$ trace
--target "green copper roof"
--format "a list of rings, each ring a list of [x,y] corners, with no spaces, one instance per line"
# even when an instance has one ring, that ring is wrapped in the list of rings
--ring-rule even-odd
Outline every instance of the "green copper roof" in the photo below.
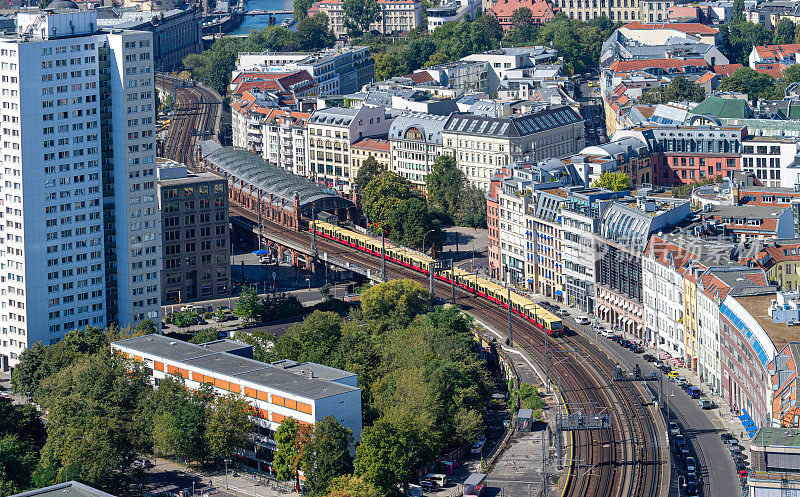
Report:
[[[739,99],[732,99],[710,96],[687,113],[687,119],[692,118],[688,114],[697,115],[713,115],[720,119],[731,118],[746,118],[753,117],[752,111],[746,101]]]

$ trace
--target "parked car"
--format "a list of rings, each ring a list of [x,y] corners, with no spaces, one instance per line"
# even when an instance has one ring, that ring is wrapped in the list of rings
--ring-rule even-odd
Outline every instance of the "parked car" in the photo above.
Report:
[[[687,472],[696,472],[696,462],[693,456],[688,456],[685,461],[685,464]]]
[[[715,406],[714,405],[710,400],[706,399],[698,399],[698,405],[701,409],[708,410],[706,409],[711,409]]]
[[[419,482],[419,486],[424,490],[428,492],[433,491],[438,491],[440,487],[439,486],[436,482],[431,481],[427,480],[422,480]]]
[[[626,339],[621,339],[619,342],[620,346],[624,347],[625,348],[629,348],[632,346],[632,342]]]
[[[560,310],[558,314],[563,317],[565,317],[569,316],[569,314],[568,310],[564,309],[562,310]]]
[[[697,399],[701,398],[702,392],[699,387],[695,386],[689,386],[687,389],[687,393],[689,394],[692,399]]]
[[[672,369],[668,364],[662,363],[657,366],[657,368],[666,374],[672,371]]]
[[[598,333],[603,336],[607,338],[614,336],[614,333],[602,327],[598,327]]]
[[[686,492],[687,496],[693,497],[698,495],[698,488],[696,483],[687,482],[686,487]]]
[[[688,449],[689,448],[684,448],[679,451],[679,454],[682,462],[686,463],[687,459],[687,458],[691,457],[691,455]]]
[[[471,453],[474,454],[480,454],[482,453],[485,442],[485,440],[479,440],[475,442],[474,442],[471,448]]]
[[[657,358],[651,354],[645,354],[641,357],[647,362],[656,362],[657,360]]]
[[[678,427],[677,423],[673,422],[669,422],[669,434],[672,436],[678,436],[680,433],[679,427]]]
[[[667,372],[667,376],[672,379],[675,379],[679,377],[679,374],[675,371],[671,370],[671,368],[670,367],[670,371]]]
[[[743,480],[744,479],[746,479],[748,475],[748,471],[745,469],[738,471],[739,478]]]
[[[439,485],[439,487],[445,487],[447,482],[447,477],[445,474],[433,473],[426,475],[425,480],[433,482]]]
[[[681,445],[685,446],[686,444],[685,438],[684,436],[680,434],[676,434],[675,441],[676,446],[680,449]]]
[[[587,325],[591,322],[587,316],[579,316],[575,318],[576,323],[580,325]]]
[[[735,442],[736,438],[730,433],[726,432],[722,432],[720,435],[722,440],[726,445],[730,443],[731,441]]]
[[[686,475],[686,484],[690,483],[699,484],[699,480],[696,472],[688,472]]]
[[[644,347],[638,344],[633,344],[630,348],[631,351],[635,353],[642,353],[645,351]]]
[[[679,377],[678,379],[677,377],[676,383],[683,388],[689,385],[688,380],[684,377]]]
[[[745,470],[746,472],[747,468],[747,465],[742,461],[737,461],[735,464],[737,472]]]

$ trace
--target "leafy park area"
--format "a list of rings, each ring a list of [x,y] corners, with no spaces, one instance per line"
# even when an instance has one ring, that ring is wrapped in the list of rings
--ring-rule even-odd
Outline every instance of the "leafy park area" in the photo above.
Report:
[[[314,362],[356,373],[362,393],[363,439],[351,457],[353,435],[330,417],[312,426],[286,420],[275,435],[278,449],[273,462],[277,476],[291,481],[302,470],[313,495],[346,496],[398,495],[412,479],[415,468],[448,450],[476,440],[484,431],[483,412],[490,393],[489,377],[470,329],[470,319],[452,306],[430,308],[427,290],[408,280],[397,280],[365,289],[359,306],[353,307],[345,318],[338,312],[316,310],[277,339],[269,335],[240,330],[234,338],[254,344],[254,358],[265,362],[280,359]],[[37,344],[24,352],[11,380],[15,391],[31,400],[33,407],[0,402],[0,495],[74,479],[115,494],[124,493],[131,480],[141,476],[132,461],[140,454],[154,454],[213,466],[245,443],[255,427],[249,418],[254,411],[240,394],[216,395],[209,387],[193,392],[187,391],[180,376],[162,380],[154,391],[145,366],[110,353],[111,341],[148,334],[153,325],[134,329],[89,329],[72,331],[61,342],[47,347]]]

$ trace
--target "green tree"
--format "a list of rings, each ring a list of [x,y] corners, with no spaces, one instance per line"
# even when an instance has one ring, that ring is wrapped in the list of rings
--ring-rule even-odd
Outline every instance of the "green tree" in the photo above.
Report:
[[[276,339],[274,335],[262,329],[254,329],[250,330],[240,330],[235,332],[233,339],[253,346],[253,358],[258,361],[267,362],[271,362],[277,359],[272,351]]]
[[[313,0],[293,0],[294,19],[299,22],[301,20],[306,18],[308,10],[313,4]]]
[[[221,306],[218,306],[215,312],[215,318],[219,324],[226,320],[227,316],[225,309],[220,305]]]
[[[422,448],[425,442],[411,424],[394,423],[385,420],[381,420],[370,427],[365,427],[362,433],[362,439],[356,450],[356,460],[355,465],[356,473],[380,491],[380,495],[389,496],[399,495],[398,486],[406,487],[413,477],[413,469],[423,457]]]
[[[379,491],[372,485],[360,477],[349,475],[345,475],[333,479],[328,486],[328,490],[327,497],[374,497],[379,495]]]
[[[388,222],[391,215],[404,200],[420,195],[413,188],[409,181],[391,172],[385,172],[375,177],[363,188],[363,207],[372,225],[373,230],[378,231],[383,230],[388,232]]]
[[[773,38],[773,44],[789,44],[794,43],[796,25],[790,18],[782,17],[778,22],[776,26]]]
[[[773,78],[766,74],[760,73],[749,67],[743,67],[736,70],[733,74],[722,81],[719,87],[720,91],[732,91],[746,93],[753,102],[761,98],[771,98],[775,91],[775,82]]]
[[[209,455],[214,458],[222,458],[231,455],[235,449],[245,447],[249,442],[249,434],[255,431],[255,425],[249,416],[255,416],[255,409],[243,396],[233,393],[224,396],[219,394],[207,407],[206,437]]]
[[[337,477],[353,473],[353,463],[349,448],[353,441],[353,436],[351,430],[342,426],[334,416],[327,416],[313,426],[310,441],[304,452],[303,463],[304,473],[313,493],[322,494],[326,492],[332,480]]]
[[[210,394],[210,387],[206,387],[205,391],[189,393],[185,388],[182,379],[173,376],[161,380],[155,395],[153,403],[156,409],[154,413],[152,435],[154,448],[159,454],[172,456],[190,461],[205,461],[208,454],[206,439],[206,414],[207,406],[213,395]]]
[[[341,322],[339,316],[333,312],[315,311],[301,322],[290,327],[285,334],[280,337],[275,344],[275,356],[294,360],[300,362],[309,362],[324,363],[329,356],[334,353],[341,338]]]
[[[213,327],[209,327],[197,331],[192,337],[189,341],[189,343],[198,344],[202,344],[218,340],[219,338],[219,330]]]
[[[511,18],[511,28],[506,34],[503,40],[507,45],[518,46],[526,46],[535,43],[538,33],[539,22],[534,17],[530,9],[526,7],[521,7],[514,11]]]
[[[296,316],[300,315],[304,312],[303,305],[295,295],[284,293],[277,293],[272,295],[268,295],[261,299],[260,304],[260,312],[259,319],[264,322],[269,322]]]
[[[374,55],[375,63],[376,78],[380,81],[407,74],[412,71],[406,65],[405,59],[400,51],[396,50],[390,50],[384,53]]]
[[[75,361],[45,381],[52,388],[47,388],[52,394],[42,395],[41,406],[48,412],[47,437],[36,474],[36,485],[51,484],[64,480],[75,479],[108,492],[120,492],[132,471],[131,465],[134,455],[151,451],[150,427],[146,407],[148,398],[152,393],[148,375],[142,367],[114,356],[107,350],[76,357]]]
[[[690,101],[693,102],[702,102],[705,98],[705,91],[703,87],[688,81],[684,76],[675,76],[667,86],[653,89],[646,91],[640,99],[641,103],[652,105],[661,103]]]
[[[733,6],[734,10],[734,22],[738,23],[744,21],[744,0],[734,0]]]
[[[380,321],[387,320],[396,326],[401,327],[408,325],[417,315],[425,312],[428,308],[429,293],[419,284],[407,279],[399,279],[390,281],[370,288],[361,294],[361,311],[364,318],[368,320]]]
[[[732,63],[747,64],[753,46],[770,44],[773,36],[771,31],[761,24],[755,24],[743,21],[720,25],[720,48]]]
[[[593,182],[592,182],[591,186],[597,188],[602,188],[613,191],[618,191],[629,190],[632,188],[630,180],[627,174],[621,171],[609,172],[601,173],[600,177]]]
[[[300,455],[297,444],[300,430],[300,426],[297,421],[292,418],[285,418],[280,425],[275,435],[275,439],[277,447],[274,457],[273,466],[276,476],[280,480],[290,480],[295,478],[296,472],[296,461]]]
[[[262,313],[262,304],[254,286],[252,285],[243,285],[241,291],[240,295],[234,308],[233,313],[241,318],[246,323],[251,323],[259,319]]]
[[[786,83],[791,84],[791,83],[800,82],[800,64],[793,64],[784,70],[783,76]]]
[[[428,201],[435,206],[445,212],[452,218],[456,218],[458,212],[461,196],[465,188],[466,180],[463,173],[457,166],[455,157],[449,154],[442,154],[435,159],[431,172],[426,177],[426,185]]]
[[[350,38],[356,38],[369,31],[371,25],[377,21],[381,20],[380,7],[377,0],[345,0],[343,5],[344,17],[344,25]]]
[[[157,333],[157,330],[154,324],[150,319],[147,319],[142,321],[135,327],[134,332],[137,336],[142,336]]]
[[[45,441],[46,433],[38,412],[34,407],[26,405],[15,405],[10,402],[1,402],[0,407],[0,495],[5,496],[20,492],[32,485],[32,476],[36,468],[39,457],[39,453]]]
[[[290,32],[289,36],[299,44],[301,45],[304,50],[319,50],[333,46],[336,40],[334,33],[329,27],[329,20],[326,14],[320,12],[310,17],[299,18],[295,33]],[[309,0],[297,0],[300,1],[311,1]]]
[[[365,188],[373,179],[388,171],[387,169],[372,156],[370,156],[365,160],[364,160],[358,169],[355,181],[356,185],[361,189]]]
[[[460,225],[478,228],[487,228],[487,207],[485,194],[483,190],[467,182],[464,193],[463,191],[461,195],[459,208],[457,218]]]

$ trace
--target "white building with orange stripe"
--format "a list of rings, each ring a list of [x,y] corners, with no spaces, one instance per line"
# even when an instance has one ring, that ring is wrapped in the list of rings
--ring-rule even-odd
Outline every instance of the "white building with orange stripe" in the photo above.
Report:
[[[313,424],[332,414],[344,427],[351,429],[356,443],[360,440],[362,427],[361,392],[357,385],[357,374],[313,363],[299,363],[288,360],[266,363],[252,360],[252,346],[230,340],[221,340],[198,345],[171,339],[162,335],[152,334],[118,341],[111,344],[112,351],[142,363],[152,372],[155,385],[170,374],[182,377],[187,389],[198,389],[204,384],[212,385],[216,393],[225,395],[231,392],[244,395],[257,411],[258,415],[254,419],[258,427],[253,446],[242,451],[242,456],[266,464],[265,451],[275,450],[274,434],[284,419],[291,417],[303,424]]]

